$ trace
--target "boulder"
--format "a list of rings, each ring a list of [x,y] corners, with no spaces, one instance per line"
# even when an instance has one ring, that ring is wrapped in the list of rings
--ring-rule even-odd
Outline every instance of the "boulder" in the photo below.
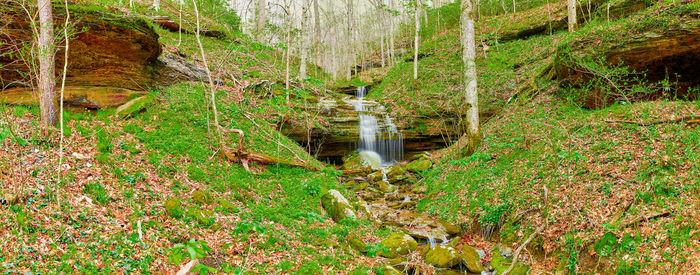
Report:
[[[364,253],[368,252],[368,246],[366,243],[356,236],[351,234],[346,237],[346,242],[353,248],[362,253]]]
[[[449,246],[437,245],[438,246],[431,247],[425,256],[426,263],[434,266],[440,268],[449,268],[457,265],[460,261],[459,255],[457,250],[453,247]]]
[[[166,201],[164,205],[165,210],[168,216],[175,218],[181,218],[183,215],[182,205],[180,199],[175,198],[171,198]]]
[[[126,103],[120,106],[115,110],[115,114],[123,118],[127,117],[131,117],[136,114],[155,104],[156,100],[149,96],[142,96],[137,98],[133,99]]]
[[[398,189],[399,188],[395,185],[393,185],[386,181],[380,181],[374,184],[377,190],[383,193],[393,193],[397,191]]]
[[[499,249],[494,249],[492,252],[492,259],[490,263],[491,267],[493,267],[498,274],[502,273],[509,268],[512,260],[510,257],[504,257]],[[524,275],[528,274],[529,266],[525,265],[517,260],[516,265],[513,269],[509,274],[518,275]]]
[[[399,256],[408,254],[408,253],[417,249],[418,245],[416,241],[410,236],[406,234],[400,233],[396,233],[391,235],[386,239],[381,242],[382,248],[378,253],[378,255],[388,258],[395,258]]]
[[[481,263],[479,254],[475,249],[467,245],[463,245],[459,250],[459,259],[462,264],[471,272],[476,273],[480,273],[486,270]]]
[[[426,159],[419,159],[408,163],[406,169],[411,172],[419,172],[427,170],[431,168],[432,167],[432,163],[430,160]]]
[[[322,205],[328,214],[334,221],[339,222],[347,218],[356,218],[356,215],[352,207],[344,196],[338,191],[334,189],[331,189],[324,193],[321,198]]]

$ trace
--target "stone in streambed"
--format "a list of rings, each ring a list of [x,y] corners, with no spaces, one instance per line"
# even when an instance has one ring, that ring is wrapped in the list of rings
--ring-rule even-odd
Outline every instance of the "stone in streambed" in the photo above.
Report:
[[[432,163],[430,160],[426,159],[419,159],[408,163],[406,169],[411,172],[419,172],[427,170],[431,168],[432,167]]]
[[[384,175],[382,171],[377,171],[368,175],[367,178],[373,182],[377,182],[383,180]]]
[[[448,222],[441,220],[439,222],[445,230],[447,234],[453,235],[457,234],[461,232],[461,229],[458,227]]]
[[[460,262],[459,254],[455,247],[438,245],[430,249],[425,256],[425,261],[429,264],[439,268],[448,268],[452,267],[456,265]]]
[[[479,254],[475,249],[467,245],[463,245],[459,250],[459,260],[470,272],[479,273],[486,270],[481,263]]]
[[[412,251],[416,250],[418,245],[416,241],[410,236],[406,234],[400,233],[395,233],[390,236],[386,239],[381,242],[382,248],[378,253],[378,255],[388,258],[395,258],[401,255],[405,255]]]
[[[344,196],[338,191],[332,188],[322,195],[321,201],[323,207],[331,217],[334,221],[339,222],[344,219],[349,218],[356,218],[356,215],[352,207]]]
[[[398,187],[389,183],[390,182],[384,181],[378,181],[375,186],[377,190],[383,193],[393,193],[397,191],[398,191]]]

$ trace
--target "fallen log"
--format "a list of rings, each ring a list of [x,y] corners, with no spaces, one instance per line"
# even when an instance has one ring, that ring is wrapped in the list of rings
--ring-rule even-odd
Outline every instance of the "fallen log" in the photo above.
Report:
[[[244,140],[245,133],[239,129],[224,129],[220,127],[221,131],[227,133],[233,132],[239,134],[238,149],[233,149],[222,143],[220,145],[220,150],[227,159],[231,161],[240,163],[247,171],[250,171],[250,164],[254,163],[262,165],[281,164],[294,167],[298,167],[313,171],[319,170],[319,168],[310,165],[302,161],[298,161],[288,160],[257,153],[250,152],[245,149]]]

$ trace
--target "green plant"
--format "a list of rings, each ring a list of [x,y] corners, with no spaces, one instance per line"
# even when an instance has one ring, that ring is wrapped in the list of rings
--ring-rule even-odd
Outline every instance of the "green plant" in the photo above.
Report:
[[[207,245],[206,241],[197,241],[194,239],[190,239],[189,241],[183,244],[178,243],[174,245],[169,254],[168,258],[169,262],[176,265],[180,265],[188,256],[190,260],[203,259],[208,253],[213,252]]]

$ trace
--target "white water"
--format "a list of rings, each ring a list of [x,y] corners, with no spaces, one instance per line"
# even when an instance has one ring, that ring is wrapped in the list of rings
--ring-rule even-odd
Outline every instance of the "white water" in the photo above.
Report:
[[[356,94],[356,98],[353,104],[354,110],[359,113],[359,139],[356,147],[362,152],[366,151],[377,153],[380,157],[381,166],[385,167],[396,163],[404,158],[404,149],[403,136],[391,119],[387,113],[382,119],[378,119],[375,114],[377,111],[376,104],[363,100],[366,93],[366,87],[358,87]]]

